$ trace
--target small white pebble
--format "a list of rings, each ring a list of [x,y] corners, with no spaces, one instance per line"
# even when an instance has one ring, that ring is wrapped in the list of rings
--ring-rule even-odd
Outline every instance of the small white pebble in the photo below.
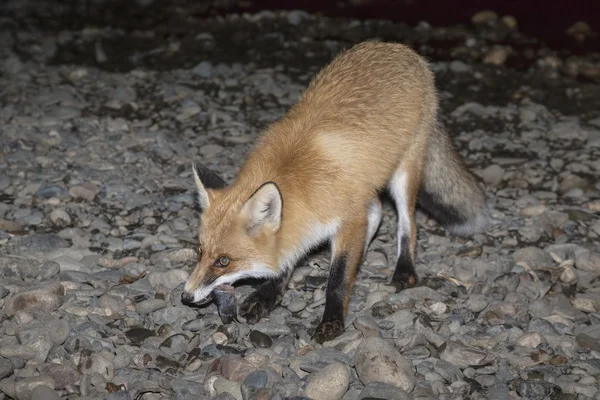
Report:
[[[215,344],[220,345],[224,345],[227,343],[228,339],[226,335],[224,333],[220,332],[215,332],[212,336],[212,338]]]

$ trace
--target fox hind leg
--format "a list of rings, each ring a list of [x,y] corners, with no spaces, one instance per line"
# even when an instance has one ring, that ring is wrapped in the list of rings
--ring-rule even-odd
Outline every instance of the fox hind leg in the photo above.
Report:
[[[240,306],[240,315],[245,318],[248,323],[253,324],[257,323],[262,318],[268,316],[269,313],[275,309],[280,302],[286,289],[292,274],[294,268],[290,268],[277,278],[270,279],[259,286],[256,291],[250,294]]]
[[[401,167],[395,173],[390,181],[389,186],[391,195],[395,202],[398,215],[397,240],[397,260],[395,269],[392,279],[392,284],[401,289],[409,287],[417,286],[419,282],[415,269],[416,232],[415,213],[417,195],[420,183],[419,169],[408,170]]]
[[[381,223],[383,214],[382,204],[379,198],[375,197],[370,204],[368,208],[367,221],[367,232],[363,257],[366,256],[367,251],[369,246],[373,239]]]
[[[364,214],[364,218],[357,218],[342,224],[340,230],[332,243],[332,256],[330,270],[326,292],[326,302],[322,322],[317,326],[314,336],[315,341],[322,343],[333,339],[340,335],[344,332],[344,323],[351,291],[354,281],[363,258],[368,228],[368,216]]]

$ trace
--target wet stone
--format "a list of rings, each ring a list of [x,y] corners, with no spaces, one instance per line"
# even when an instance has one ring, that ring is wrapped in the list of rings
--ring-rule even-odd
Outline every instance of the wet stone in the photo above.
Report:
[[[258,348],[269,348],[272,346],[273,342],[269,335],[267,335],[257,330],[252,330],[249,335],[249,338],[253,345]]]

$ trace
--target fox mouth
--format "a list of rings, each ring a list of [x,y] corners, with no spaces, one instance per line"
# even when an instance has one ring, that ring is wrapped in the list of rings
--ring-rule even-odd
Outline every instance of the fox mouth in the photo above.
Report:
[[[214,300],[214,296],[212,292],[209,294],[204,298],[197,301],[194,301],[193,293],[192,295],[190,295],[186,293],[182,294],[182,303],[189,305],[200,306],[206,305]]]

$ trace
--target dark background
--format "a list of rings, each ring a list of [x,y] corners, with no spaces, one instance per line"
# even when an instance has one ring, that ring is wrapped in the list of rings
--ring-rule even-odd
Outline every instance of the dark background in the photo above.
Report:
[[[467,25],[471,23],[471,18],[476,12],[486,9],[494,11],[500,16],[511,15],[517,19],[519,30],[529,36],[537,37],[551,47],[568,48],[575,51],[600,51],[600,34],[580,44],[570,36],[565,34],[565,30],[578,21],[583,21],[589,24],[597,34],[600,30],[600,0],[457,0],[453,1],[433,0],[265,0],[254,0],[247,2],[229,0],[214,3],[207,12],[211,14],[216,14],[228,11],[244,11],[253,12],[265,9],[276,10],[300,9],[312,13],[319,13],[333,17],[346,17],[362,19],[385,19],[414,25],[423,20],[434,26]]]

